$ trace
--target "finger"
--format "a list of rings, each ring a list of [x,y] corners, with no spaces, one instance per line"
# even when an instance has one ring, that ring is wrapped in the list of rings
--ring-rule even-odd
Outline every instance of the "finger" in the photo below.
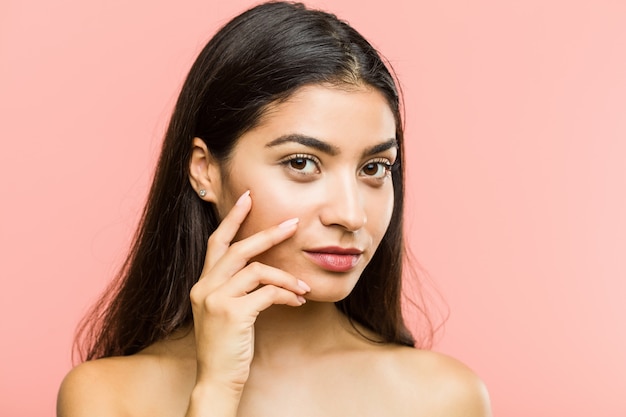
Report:
[[[275,246],[289,238],[295,233],[299,219],[295,218],[286,221],[280,224],[256,233],[231,245],[221,258],[217,260],[211,271],[211,275],[220,276],[225,280],[232,276],[245,267],[250,260]],[[216,282],[216,285],[221,285],[221,282]]]
[[[243,297],[237,300],[241,302],[245,302],[248,307],[252,309],[257,313],[261,312],[273,305],[287,305],[297,307],[303,305],[306,301],[304,297],[283,288],[270,285],[262,287]],[[241,308],[245,308],[242,305]]]
[[[253,257],[265,251],[275,245],[285,240],[295,233],[297,225],[297,219],[291,219],[271,228],[253,235],[230,246],[227,252],[217,262],[210,270],[206,267],[197,283],[195,285],[197,293],[208,294],[228,281],[240,271],[245,268],[249,261]]]
[[[280,269],[276,268],[257,262],[252,262],[223,284],[221,288],[226,295],[233,297],[242,296],[252,292],[261,286],[270,285],[280,287],[293,292],[299,295],[302,295],[310,291],[310,287],[304,282],[298,279],[292,275]]]
[[[202,294],[198,287],[198,282],[192,289],[190,295],[191,302],[194,313],[194,320],[203,314],[198,315],[198,311],[211,317],[225,317],[232,321],[236,322],[240,321],[246,317],[255,317],[260,312],[266,309],[273,304],[284,304],[294,306],[299,306],[305,303],[306,301],[303,295],[282,287],[274,285],[266,285],[259,287],[250,293],[234,296],[230,296],[224,293],[225,289],[222,288],[209,294]],[[300,288],[297,292],[302,292]]]
[[[251,207],[250,191],[249,190],[240,196],[236,203],[209,238],[203,271],[202,275],[204,275],[204,271],[211,269],[217,260],[222,257],[227,250],[249,212]]]

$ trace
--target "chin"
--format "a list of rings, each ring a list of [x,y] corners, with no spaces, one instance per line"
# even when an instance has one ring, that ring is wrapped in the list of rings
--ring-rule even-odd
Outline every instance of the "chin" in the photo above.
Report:
[[[330,277],[322,280],[316,278],[305,280],[310,285],[312,289],[309,293],[304,295],[305,299],[316,302],[323,302],[332,303],[340,301],[350,295],[357,281],[346,277]]]
[[[349,293],[347,294],[343,294],[342,296],[336,295],[328,295],[324,294],[320,295],[314,294],[308,294],[304,296],[307,301],[321,303],[334,303],[342,300],[347,297]]]

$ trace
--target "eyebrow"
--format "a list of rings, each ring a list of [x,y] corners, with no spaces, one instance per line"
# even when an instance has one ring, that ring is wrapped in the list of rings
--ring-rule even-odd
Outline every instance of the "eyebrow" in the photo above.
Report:
[[[280,145],[286,143],[290,142],[294,142],[305,146],[313,148],[332,156],[339,154],[339,149],[335,146],[334,146],[315,138],[303,135],[297,134],[289,134],[280,137],[266,144],[266,147],[272,147]]]
[[[398,148],[398,144],[396,139],[394,138],[393,138],[386,141],[368,148],[364,151],[363,156],[368,156],[383,152],[389,149],[394,148]]]
[[[339,148],[320,140],[309,136],[298,134],[289,134],[280,137],[266,144],[266,147],[272,147],[291,142],[297,143],[315,149],[332,156],[338,155],[340,152]],[[364,157],[379,153],[398,146],[397,140],[393,138],[386,141],[370,147],[364,150],[363,155]]]

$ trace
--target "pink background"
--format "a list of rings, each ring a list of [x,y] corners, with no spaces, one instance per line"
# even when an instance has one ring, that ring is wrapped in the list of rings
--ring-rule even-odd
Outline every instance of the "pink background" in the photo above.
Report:
[[[437,349],[462,359],[480,374],[490,388],[495,416],[626,416],[626,61],[626,5],[623,1],[518,1],[478,0],[365,2],[354,0],[318,0],[308,4],[329,8],[352,23],[389,57],[402,80],[407,104],[409,230],[414,251],[450,306],[451,315]],[[69,369],[71,341],[77,321],[112,276],[126,248],[144,198],[164,127],[182,80],[198,50],[220,25],[252,3],[245,1],[153,1],[3,0],[0,4],[0,274],[4,288],[0,293],[0,416],[52,416],[58,384]]]

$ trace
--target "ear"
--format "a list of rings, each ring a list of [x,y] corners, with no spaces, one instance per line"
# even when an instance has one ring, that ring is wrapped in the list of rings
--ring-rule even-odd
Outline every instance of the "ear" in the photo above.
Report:
[[[210,202],[216,203],[221,193],[221,175],[219,165],[210,152],[202,139],[196,137],[193,140],[189,169],[189,178],[192,186],[201,199]]]

